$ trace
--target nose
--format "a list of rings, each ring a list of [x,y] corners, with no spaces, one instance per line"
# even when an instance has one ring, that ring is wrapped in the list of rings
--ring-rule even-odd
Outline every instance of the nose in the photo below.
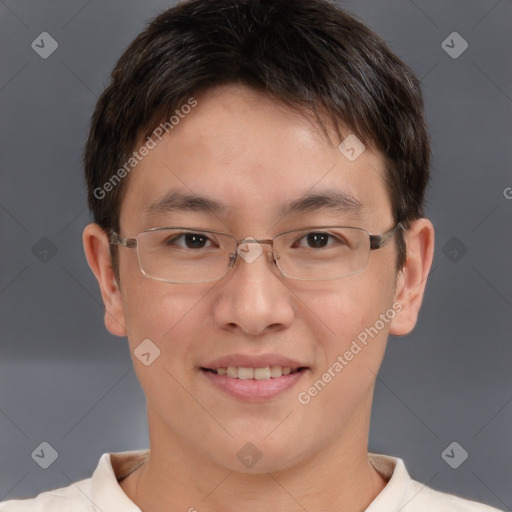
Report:
[[[295,312],[292,302],[293,296],[275,264],[270,244],[257,242],[253,239],[247,239],[239,244],[236,255],[232,256],[233,266],[231,272],[224,277],[218,288],[218,295],[216,299],[213,312],[215,324],[220,328],[232,331],[238,330],[254,336],[260,335],[268,331],[274,331],[287,328],[292,322],[295,316]]]

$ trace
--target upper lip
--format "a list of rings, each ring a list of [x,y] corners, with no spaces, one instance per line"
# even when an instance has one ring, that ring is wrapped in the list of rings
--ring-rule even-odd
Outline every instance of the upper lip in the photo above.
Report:
[[[270,366],[275,366],[288,367],[292,369],[296,369],[307,366],[297,361],[282,355],[276,354],[262,354],[258,355],[238,354],[231,354],[214,360],[201,367],[207,369],[212,369],[225,368],[230,366],[237,367],[245,367],[260,368]]]

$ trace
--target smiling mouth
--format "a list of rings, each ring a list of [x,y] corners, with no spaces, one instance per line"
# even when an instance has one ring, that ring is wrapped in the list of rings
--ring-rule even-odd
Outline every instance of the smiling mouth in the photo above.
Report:
[[[228,377],[233,379],[250,380],[267,380],[274,379],[300,372],[306,370],[306,367],[301,367],[293,369],[289,367],[275,366],[271,366],[255,368],[251,367],[241,367],[229,366],[215,369],[205,368],[201,368],[202,371],[210,372],[219,375]]]

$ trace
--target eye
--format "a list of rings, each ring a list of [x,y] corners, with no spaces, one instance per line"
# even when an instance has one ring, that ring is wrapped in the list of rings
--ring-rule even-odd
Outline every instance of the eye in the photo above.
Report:
[[[327,232],[310,232],[300,238],[295,242],[294,241],[293,247],[304,247],[316,249],[320,249],[337,243],[344,245],[345,241],[339,237]],[[331,243],[328,243],[330,238],[335,242]]]
[[[181,234],[170,237],[164,240],[164,245],[168,246],[177,245],[184,248],[189,249],[201,249],[205,247],[219,247],[209,237],[202,233],[181,233]]]

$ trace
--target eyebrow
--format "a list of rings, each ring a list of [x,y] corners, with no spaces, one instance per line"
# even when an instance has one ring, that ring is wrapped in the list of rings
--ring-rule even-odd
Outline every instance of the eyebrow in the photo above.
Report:
[[[205,196],[193,195],[175,191],[171,191],[158,201],[148,206],[144,210],[144,217],[149,217],[153,215],[165,213],[186,211],[203,212],[212,213],[217,215],[221,214],[227,210],[226,206],[212,199]]]
[[[315,193],[308,193],[297,199],[286,202],[279,210],[278,214],[283,217],[295,213],[313,212],[320,210],[328,210],[339,213],[360,213],[364,208],[361,202],[346,192],[339,190],[326,190]],[[143,214],[145,218],[164,213],[189,211],[209,213],[220,215],[228,211],[228,206],[206,196],[202,196],[175,191],[171,191],[159,200],[146,207]]]
[[[320,191],[316,193],[308,193],[300,198],[285,203],[278,213],[283,217],[290,214],[295,213],[313,212],[319,210],[328,210],[338,213],[359,213],[363,211],[364,207],[362,203],[354,197],[346,192],[340,190],[332,189],[330,190]]]

